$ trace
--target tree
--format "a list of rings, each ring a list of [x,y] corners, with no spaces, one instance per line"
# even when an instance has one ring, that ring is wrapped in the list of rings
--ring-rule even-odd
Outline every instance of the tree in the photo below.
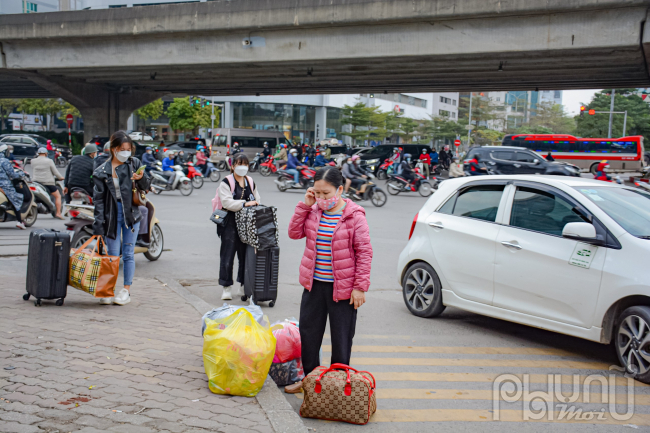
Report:
[[[169,118],[170,126],[175,130],[188,131],[192,131],[193,134],[197,134],[199,127],[209,127],[211,123],[211,107],[201,107],[198,105],[190,106],[189,97],[184,98],[174,98],[174,100],[169,106],[165,113]],[[219,110],[215,109],[215,115],[219,118]]]
[[[458,136],[466,133],[465,126],[460,124],[457,122],[449,119],[436,116],[431,116],[431,118],[427,120],[421,121],[421,125],[419,129],[419,134],[435,144],[436,139],[445,142],[453,140]]]
[[[158,99],[138,109],[134,113],[138,118],[138,126],[142,125],[142,130],[139,126],[138,129],[144,132],[144,128],[147,119],[152,120],[157,119],[163,115],[163,103],[162,99]],[[141,119],[145,122],[140,122]]]
[[[546,132],[544,133],[567,134],[574,134],[576,126],[575,120],[566,114],[563,106],[552,102],[545,102],[547,101],[538,103],[536,108],[532,111],[534,115],[530,117],[529,127],[534,128],[545,128],[552,132]]]
[[[625,136],[640,135],[644,136],[645,142],[650,139],[650,110],[647,103],[635,93],[637,89],[616,89],[614,111],[628,111]],[[585,113],[583,116],[576,116],[577,125],[576,134],[583,137],[602,138],[607,137],[609,121],[609,114],[601,114],[589,115]],[[587,110],[603,111],[610,112],[611,89],[606,89],[595,94],[591,102],[586,106]],[[624,114],[613,114],[612,137],[620,137],[624,135],[623,128]]]
[[[59,117],[57,117],[61,120],[65,120],[67,115],[67,114],[71,114],[76,117],[81,118],[82,116],[77,108],[75,107],[71,104],[67,102],[63,102],[61,110],[59,113]]]
[[[352,132],[343,132],[342,135],[350,136],[354,141],[367,139],[369,133],[368,129],[372,121],[378,122],[378,117],[372,118],[379,114],[378,107],[367,107],[363,102],[357,102],[354,106],[344,105],[341,111],[344,117],[343,120],[344,124],[352,126]]]
[[[501,142],[505,134],[502,132],[490,129],[484,128],[473,130],[473,136],[475,144],[483,145],[487,145],[492,144],[495,142]]]
[[[487,124],[488,121],[500,121],[501,119],[497,113],[497,106],[488,98],[483,95],[483,93],[473,93],[471,104],[471,121],[472,125]],[[459,121],[466,125],[468,124],[469,106],[469,96],[460,97],[458,109],[458,117]]]
[[[8,129],[5,124],[5,119],[15,110],[19,103],[19,100],[13,99],[0,99],[0,132],[4,129]]]

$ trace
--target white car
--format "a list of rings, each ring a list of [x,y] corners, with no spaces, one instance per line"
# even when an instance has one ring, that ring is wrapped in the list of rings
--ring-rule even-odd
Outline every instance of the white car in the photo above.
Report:
[[[528,325],[615,346],[622,365],[640,381],[650,383],[650,218],[650,194],[641,190],[597,180],[559,176],[534,176],[517,175],[469,177],[445,180],[414,218],[409,241],[399,257],[398,274],[406,306],[415,316],[437,317],[448,305],[483,315]]]
[[[129,134],[129,136],[132,140],[151,141],[154,139],[149,135],[145,133],[134,131]]]

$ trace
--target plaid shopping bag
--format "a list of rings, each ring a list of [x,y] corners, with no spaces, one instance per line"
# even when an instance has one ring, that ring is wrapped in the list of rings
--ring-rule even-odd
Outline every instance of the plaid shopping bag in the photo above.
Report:
[[[93,236],[79,248],[71,251],[69,265],[69,279],[68,284],[73,287],[86,292],[98,298],[113,297],[119,270],[119,256],[102,255],[98,253],[98,249],[101,243],[106,251],[105,244],[101,236]],[[96,241],[92,250],[85,248],[94,240]]]

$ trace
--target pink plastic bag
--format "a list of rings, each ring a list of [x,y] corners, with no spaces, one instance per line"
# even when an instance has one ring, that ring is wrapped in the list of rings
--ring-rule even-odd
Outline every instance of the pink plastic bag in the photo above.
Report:
[[[294,323],[288,321],[285,321],[274,324],[271,329],[276,339],[276,348],[275,355],[273,359],[273,363],[285,363],[301,357],[301,343],[299,329]]]

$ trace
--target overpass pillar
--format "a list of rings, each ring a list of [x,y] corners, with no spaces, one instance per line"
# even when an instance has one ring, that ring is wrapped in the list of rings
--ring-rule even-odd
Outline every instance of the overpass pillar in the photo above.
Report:
[[[94,135],[109,136],[118,130],[126,130],[129,116],[137,109],[163,96],[163,94],[152,92],[144,92],[126,87],[115,88],[106,86],[76,82],[66,82],[38,75],[29,77],[32,81],[75,106],[79,110],[84,121],[84,142],[88,142]]]

